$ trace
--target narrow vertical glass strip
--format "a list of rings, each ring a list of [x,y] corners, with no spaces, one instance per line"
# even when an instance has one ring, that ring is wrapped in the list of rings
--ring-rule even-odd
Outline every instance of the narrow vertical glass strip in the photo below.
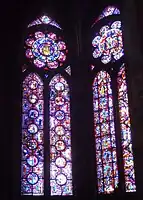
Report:
[[[114,190],[118,185],[118,172],[117,161],[116,148],[115,129],[114,118],[113,105],[113,101],[111,85],[111,79],[108,73],[104,71],[100,71],[95,78],[93,84],[93,97],[94,119],[94,131],[95,135],[96,153],[97,172],[98,186],[98,193],[111,194]]]
[[[118,84],[118,92],[119,110],[120,121],[121,133],[121,139],[123,152],[123,156],[124,170],[125,184],[126,192],[134,192],[136,191],[135,176],[134,163],[132,146],[131,131],[131,126],[129,113],[128,96],[127,89],[126,76],[125,69],[125,65],[123,64],[120,69],[117,80]]]
[[[50,137],[50,179],[51,195],[57,195],[66,196],[71,195],[73,194],[72,183],[72,166],[71,145],[71,129],[70,108],[70,99],[69,88],[68,84],[64,78],[59,74],[56,74],[52,79],[49,85],[50,91],[49,109],[50,121],[49,127]]]
[[[43,105],[44,107],[43,94],[43,83],[39,76],[34,73],[30,73],[25,79],[23,82],[23,87],[22,110],[22,140],[21,153],[22,151],[21,160],[21,195],[43,195],[44,193],[44,148],[43,139],[44,117],[44,112]]]

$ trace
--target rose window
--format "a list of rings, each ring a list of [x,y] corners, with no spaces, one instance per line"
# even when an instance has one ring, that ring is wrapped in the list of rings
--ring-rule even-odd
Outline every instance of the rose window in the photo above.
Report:
[[[63,63],[66,59],[66,47],[65,42],[61,41],[57,38],[56,34],[52,33],[45,34],[41,32],[36,32],[34,36],[35,37],[29,37],[26,41],[26,57],[28,57],[33,62],[36,67],[40,68],[44,67],[52,69],[54,69],[58,67],[63,65]]]
[[[123,46],[122,36],[121,23],[120,21],[116,21],[112,23],[110,27],[108,26],[103,26],[100,30],[99,35],[98,35],[93,39],[92,43],[93,47],[95,47],[93,54],[94,59],[95,58],[97,58],[101,57],[101,62],[105,64],[109,63],[110,61],[114,61],[119,59],[124,55]]]

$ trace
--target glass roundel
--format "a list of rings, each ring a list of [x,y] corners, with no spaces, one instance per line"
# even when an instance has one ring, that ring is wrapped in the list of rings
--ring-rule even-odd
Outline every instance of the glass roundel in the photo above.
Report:
[[[110,26],[108,25],[103,26],[100,30],[98,34],[93,40],[92,42],[92,46],[95,47],[93,52],[93,56],[94,58],[98,58],[101,57],[101,62],[105,64],[109,63],[111,61],[115,61],[120,59],[124,54],[122,37],[121,22],[119,21],[114,21]]]
[[[42,32],[38,32],[40,31],[34,33],[36,34],[32,35],[32,36],[30,35],[25,42],[26,46],[26,50],[25,54],[27,58],[28,58],[33,62],[36,67],[41,68],[46,67],[50,69],[55,69],[63,65],[63,64],[66,59],[66,46],[65,42],[61,41],[57,36],[57,35],[53,33],[49,33],[45,34]],[[31,86],[35,87],[37,86],[33,83],[32,82]]]
[[[29,183],[33,185],[37,183],[38,179],[38,177],[36,173],[32,173],[28,175],[27,180]]]

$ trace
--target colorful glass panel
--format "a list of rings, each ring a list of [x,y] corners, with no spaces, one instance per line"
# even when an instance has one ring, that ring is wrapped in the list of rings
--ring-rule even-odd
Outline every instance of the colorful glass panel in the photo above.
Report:
[[[22,111],[22,142],[21,169],[21,194],[24,195],[43,195],[44,193],[44,149],[43,138],[44,118],[44,114],[43,87],[43,83],[39,77],[39,76],[34,73],[32,73],[27,76],[23,82],[23,88]]]
[[[28,67],[25,63],[22,67],[22,72],[25,72],[27,69]]]
[[[111,85],[111,79],[108,73],[104,71],[100,71],[95,78],[93,84],[93,97],[94,119],[94,131],[95,135],[96,153],[97,174],[98,184],[98,193],[102,193],[107,194],[112,193],[114,190],[118,185],[118,171],[117,162],[116,147],[115,130],[113,106],[113,101]]]
[[[65,71],[70,75],[71,75],[71,67],[69,65],[66,69],[65,67]]]
[[[50,109],[50,126],[49,124],[50,132],[50,177],[51,195],[60,195],[65,196],[72,195],[73,191],[72,190],[72,167],[71,146],[71,134],[70,113],[70,101],[69,88],[68,84],[64,78],[59,74],[57,74],[57,75],[53,77],[49,85],[50,89],[50,105],[49,103]]]
[[[106,17],[111,15],[115,15],[120,14],[120,10],[117,8],[113,6],[109,6],[105,8],[102,13],[98,18],[96,21],[96,22]]]
[[[122,37],[121,22],[119,21],[115,21],[109,26],[110,25],[103,26],[100,30],[98,35],[94,38],[92,42],[92,46],[95,48],[93,53],[93,57],[96,58],[102,57],[101,58],[101,62],[105,64],[109,63],[111,61],[115,61],[120,59],[124,54],[123,44]]]
[[[40,18],[38,18],[32,22],[28,25],[28,28],[32,26],[43,24],[48,24],[56,27],[57,28],[61,29],[61,27],[54,21],[49,17],[45,15],[41,16]]]
[[[92,70],[96,67],[93,65],[89,66],[91,67],[91,71]]]
[[[120,121],[121,131],[121,136],[122,146],[123,156],[124,170],[125,184],[126,192],[135,192],[136,190],[135,177],[134,162],[132,145],[131,132],[131,126],[129,113],[128,96],[127,89],[126,76],[125,69],[125,65],[123,64],[118,74],[118,80],[117,78],[118,84],[118,92],[119,110]]]
[[[53,33],[49,32],[51,33],[44,34],[43,32],[38,31],[33,35],[29,35],[25,42],[26,46],[26,50],[25,54],[27,58],[28,58],[33,62],[36,67],[41,68],[46,67],[46,69],[54,69],[58,67],[58,66],[62,66],[64,61],[66,60],[66,55],[67,51],[66,50],[66,46],[65,42],[61,41],[57,35]]]

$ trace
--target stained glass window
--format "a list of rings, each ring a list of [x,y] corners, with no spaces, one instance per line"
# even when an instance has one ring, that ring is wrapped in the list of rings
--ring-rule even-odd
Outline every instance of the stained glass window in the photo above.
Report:
[[[63,65],[63,63],[66,59],[66,52],[67,54],[65,42],[61,41],[59,37],[54,33],[51,32],[46,34],[41,31],[37,31],[34,35],[29,35],[25,42],[26,47],[25,45],[26,50],[25,54],[27,58],[29,58],[31,62],[33,62],[36,67],[41,68],[46,67],[49,69],[55,69]]]
[[[99,17],[95,23],[98,21],[99,32],[97,34],[97,29],[94,25],[94,37],[92,41],[94,62],[90,65],[93,74],[96,68],[94,67],[98,65],[100,59],[100,64],[102,71],[98,72],[95,76],[93,84],[93,98],[94,120],[95,146],[96,144],[96,156],[97,171],[98,193],[111,193],[115,191],[115,189],[124,191],[129,192],[136,192],[135,175],[134,162],[132,145],[131,132],[131,126],[129,112],[128,98],[126,78],[124,61],[124,51],[122,35],[122,28],[120,18],[120,11],[116,7],[112,6],[108,6]],[[106,20],[104,21],[105,16],[108,18],[108,25]],[[120,116],[118,119],[117,115],[114,119],[114,113]],[[110,75],[105,71],[104,70],[110,71]],[[114,15],[119,15],[116,18],[116,22]],[[114,87],[112,92],[111,84]],[[109,152],[105,155],[104,151]],[[99,20],[103,19],[101,24]],[[115,80],[117,80],[117,85],[115,84]],[[116,125],[120,123],[120,127]],[[117,97],[116,90],[118,94],[118,99]],[[119,145],[116,148],[116,143]],[[118,108],[116,105],[119,105],[119,110]],[[96,69],[98,71],[99,66]],[[118,157],[118,163],[117,160],[117,155]],[[121,63],[123,64],[121,68]],[[122,172],[124,168],[124,173]],[[121,189],[121,184],[123,186]],[[120,162],[120,165],[117,164]],[[117,175],[120,173],[120,176]]]
[[[43,89],[43,83],[38,75],[34,73],[30,73],[25,79],[23,82],[23,88],[22,111],[22,144],[21,167],[21,193],[24,195],[43,195],[44,193],[44,148],[43,139],[44,117],[44,112]]]
[[[49,85],[50,89],[50,100],[49,104],[50,108],[50,122],[49,126],[50,132],[49,130],[50,138],[50,179],[51,195],[72,195],[72,167],[71,146],[71,136],[70,115],[70,104],[69,87],[67,82],[60,74],[56,74],[52,79]]]
[[[134,192],[136,191],[135,176],[134,164],[133,153],[132,145],[131,132],[131,126],[129,113],[128,96],[127,90],[126,75],[125,70],[125,66],[124,63],[120,70],[118,74],[118,80],[117,78],[118,84],[118,92],[119,110],[120,119],[121,133],[121,140],[123,152],[124,173],[125,181],[125,187],[127,192]]]
[[[110,26],[108,25],[103,26],[100,30],[99,32],[93,40],[92,43],[93,47],[95,47],[94,51],[93,52],[93,56],[94,58],[98,58],[101,57],[101,62],[105,64],[109,63],[111,61],[115,61],[120,59],[124,54],[122,38],[121,22],[119,21],[114,21]]]
[[[102,13],[97,19],[96,22],[108,16],[112,15],[116,15],[120,14],[120,10],[114,6],[109,6],[105,8]]]
[[[94,130],[95,134],[96,154],[97,171],[98,185],[98,192],[101,193],[110,193],[114,191],[118,184],[118,173],[117,160],[116,149],[115,128],[114,120],[113,101],[111,85],[111,79],[109,75],[106,71],[100,71],[95,78],[93,84],[93,96],[94,118]]]
[[[53,20],[49,17],[45,15],[44,15],[40,17],[35,20],[28,25],[28,28],[32,26],[43,24],[46,24],[54,26],[57,28],[61,29],[61,27]]]
[[[91,67],[91,71],[92,70],[96,67],[93,65],[89,66]]]
[[[69,66],[64,70],[70,75],[71,75],[71,67]]]
[[[70,96],[69,85],[62,75],[59,74],[60,72],[66,74],[70,80],[71,70],[69,63],[66,63],[68,50],[67,51],[67,46],[63,40],[63,36],[60,32],[61,28],[53,19],[46,15],[42,15],[28,25],[28,33],[25,37],[24,46],[24,62],[22,66],[22,70],[23,74],[30,72],[23,81],[22,114],[22,134],[21,179],[21,195],[49,195],[68,196],[73,194],[72,177],[72,167],[71,144],[71,131],[70,108]],[[44,138],[49,138],[49,141],[44,142]],[[47,178],[48,171],[50,176],[48,181]],[[46,155],[50,158],[49,163]],[[50,146],[50,152],[49,150],[47,146]],[[55,75],[51,80],[54,72]],[[47,116],[48,110],[49,114]]]

